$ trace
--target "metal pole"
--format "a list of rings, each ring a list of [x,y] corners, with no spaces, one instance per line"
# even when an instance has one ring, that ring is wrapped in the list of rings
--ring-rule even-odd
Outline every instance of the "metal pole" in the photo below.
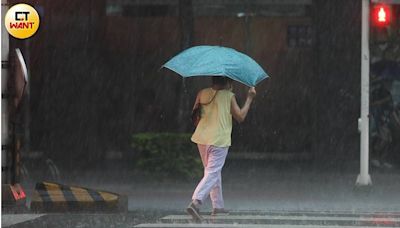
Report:
[[[370,65],[369,56],[370,56],[369,51],[369,0],[362,0],[362,14],[361,47],[361,116],[358,121],[359,123],[359,129],[361,133],[360,144],[360,173],[357,178],[356,185],[363,186],[372,185],[371,178],[369,174],[369,63]]]
[[[26,152],[29,152],[31,148],[30,147],[31,143],[30,138],[30,122],[31,118],[30,105],[30,75],[30,40],[26,39],[24,43],[25,47],[25,60],[27,71],[27,75],[25,88],[25,92],[23,105],[24,107],[22,108],[24,117],[24,124],[23,126],[24,130],[23,141],[24,141],[23,145],[22,150]]]
[[[1,31],[2,40],[1,45],[2,50],[1,55],[2,66],[1,73],[1,107],[1,134],[2,150],[1,154],[2,172],[2,184],[10,183],[11,178],[10,177],[10,148],[9,125],[9,112],[8,108],[9,92],[7,87],[8,83],[9,65],[10,67],[9,58],[9,35],[6,30],[5,26],[2,26]],[[1,14],[4,16],[8,9],[8,4],[7,0],[1,0]]]

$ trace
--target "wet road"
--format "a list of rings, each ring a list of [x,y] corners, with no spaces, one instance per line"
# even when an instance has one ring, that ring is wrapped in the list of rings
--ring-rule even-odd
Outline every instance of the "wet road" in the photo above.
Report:
[[[148,227],[208,227],[249,227],[258,228],[262,227],[283,228],[303,228],[307,227],[320,228],[330,228],[335,227],[352,228],[361,227],[365,228],[374,227],[400,227],[400,213],[394,212],[375,213],[367,212],[363,213],[349,212],[306,211],[297,212],[291,211],[266,211],[262,212],[250,211],[238,211],[232,212],[228,215],[214,217],[203,213],[204,220],[199,223],[192,221],[190,217],[180,212],[164,211],[150,211],[143,210],[126,213],[98,214],[77,213],[72,214],[14,215],[3,215],[2,221],[3,227],[16,228],[39,227],[70,228],[97,227],[101,228],[110,227],[139,227],[143,228]],[[17,222],[15,218],[20,218],[23,217],[27,220]],[[11,220],[15,221],[12,224]]]
[[[5,214],[2,215],[2,227],[17,228],[40,228],[44,227],[53,228],[82,228],[86,227],[95,228],[106,228],[119,227],[123,228],[128,227],[132,227],[137,224],[144,223],[156,222],[158,218],[160,218],[173,212],[161,211],[154,211],[142,210],[140,211],[136,211],[125,213],[66,213],[44,214],[39,216],[32,214],[9,215]],[[26,220],[24,221],[18,220],[23,216]]]
[[[232,215],[241,217],[230,217],[218,221],[218,225],[214,227],[225,227],[221,224],[232,224],[226,227],[245,221],[262,226],[279,228],[284,227],[322,227],[326,228],[330,226],[343,227],[366,227],[370,226],[399,227],[400,213],[400,173],[398,169],[391,172],[376,172],[372,174],[373,186],[367,191],[359,191],[355,186],[357,170],[353,168],[349,171],[319,171],[296,168],[278,169],[268,167],[254,166],[244,169],[237,169],[233,166],[228,166],[223,172],[223,180],[225,207],[234,212]],[[141,177],[121,170],[104,170],[103,173],[96,171],[86,171],[79,175],[74,174],[62,180],[62,183],[82,186],[114,192],[128,196],[128,206],[129,212],[121,213],[80,213],[48,214],[38,217],[32,217],[26,221],[9,226],[15,228],[34,227],[133,227],[142,223],[141,227],[185,227],[190,221],[186,218],[181,218],[176,221],[166,222],[165,216],[180,216],[184,215],[183,211],[189,201],[198,180],[160,180]],[[22,215],[18,218],[3,214],[2,222],[10,221],[18,222]],[[32,192],[34,182],[25,182],[24,186],[29,197]],[[249,212],[255,212],[265,217],[256,219],[245,217],[253,214]],[[210,211],[210,203],[206,202],[202,210],[203,214]],[[188,224],[192,227],[213,227],[208,223],[205,224]],[[309,212],[329,212],[329,214],[303,214]],[[368,213],[366,220],[360,219],[361,213]],[[273,212],[280,211],[281,215]]]

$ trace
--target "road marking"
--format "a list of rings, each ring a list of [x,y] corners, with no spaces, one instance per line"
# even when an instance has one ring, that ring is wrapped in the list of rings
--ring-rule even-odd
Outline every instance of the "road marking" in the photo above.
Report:
[[[4,227],[5,227],[21,223],[28,221],[34,220],[45,215],[46,214],[2,214],[1,217],[1,226]]]
[[[398,212],[393,212],[386,214],[382,212],[374,213],[350,213],[346,214],[342,213],[336,214],[334,212],[328,213],[308,212],[308,216],[305,212],[273,212],[269,211],[267,212],[258,212],[258,214],[254,214],[235,212],[230,215],[213,216],[207,215],[203,215],[204,220],[200,223],[194,223],[191,216],[180,214],[182,215],[169,215],[159,219],[160,223],[142,224],[134,226],[140,228],[172,228],[170,227],[182,228],[186,227],[191,228],[219,228],[223,227],[230,228],[259,228],[263,227],[276,228],[335,228],[339,227],[344,228],[360,228],[385,227],[387,228],[400,227],[400,218]]]
[[[384,211],[378,212],[369,212],[341,211],[288,211],[278,211],[280,210],[272,211],[253,211],[249,210],[251,211],[232,211],[231,210],[230,215],[283,215],[306,216],[321,216],[344,217],[362,217],[399,217],[400,219],[400,212],[388,211],[382,212]]]
[[[205,215],[202,217],[206,220],[214,221],[223,220],[235,220],[239,221],[244,220],[283,220],[281,219],[288,220],[304,220],[321,221],[319,220],[328,221],[357,221],[366,222],[373,221],[373,222],[377,221],[400,222],[400,218],[385,217],[379,216],[381,217],[353,216],[342,217],[324,216],[294,216],[276,215],[270,216],[272,215],[235,215],[215,216]],[[183,221],[191,220],[191,217],[187,215],[171,215],[161,218],[162,221],[172,221],[185,220]]]
[[[139,228],[362,228],[377,228],[377,226],[340,226],[308,225],[289,225],[285,224],[281,225],[275,225],[267,224],[269,225],[261,224],[192,224],[164,224],[160,223],[158,224],[142,224],[134,226],[134,227]],[[395,227],[383,226],[386,228],[397,228]]]

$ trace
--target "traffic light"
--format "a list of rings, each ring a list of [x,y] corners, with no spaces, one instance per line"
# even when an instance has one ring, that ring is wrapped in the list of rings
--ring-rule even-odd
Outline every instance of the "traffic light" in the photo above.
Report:
[[[391,6],[383,4],[376,4],[372,6],[372,10],[371,15],[372,22],[375,26],[384,27],[390,25],[392,13]]]

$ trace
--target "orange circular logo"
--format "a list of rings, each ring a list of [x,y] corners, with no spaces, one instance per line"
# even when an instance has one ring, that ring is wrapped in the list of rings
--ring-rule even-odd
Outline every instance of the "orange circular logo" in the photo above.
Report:
[[[35,34],[39,27],[40,20],[39,15],[35,9],[31,6],[27,4],[16,4],[10,8],[7,12],[5,16],[5,26],[10,35],[16,38],[23,39],[29,38]]]

